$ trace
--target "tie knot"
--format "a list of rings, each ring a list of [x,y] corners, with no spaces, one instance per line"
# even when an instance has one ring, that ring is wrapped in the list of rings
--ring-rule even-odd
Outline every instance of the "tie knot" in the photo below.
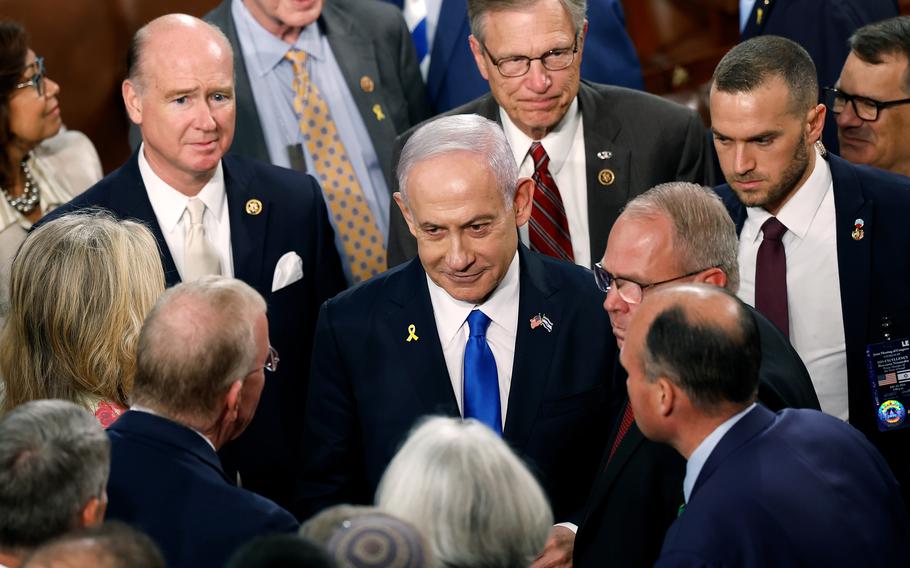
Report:
[[[285,58],[289,60],[294,66],[297,73],[304,66],[307,58],[307,53],[304,51],[296,49],[291,49],[285,54]]]
[[[190,198],[186,204],[186,208],[190,216],[190,221],[192,225],[197,225],[202,223],[205,209],[205,203],[196,198]]]
[[[532,143],[530,149],[530,153],[535,163],[535,168],[540,168],[540,163],[547,159],[548,162],[548,156],[543,146],[538,140]]]
[[[486,330],[491,322],[490,318],[481,311],[479,310],[473,310],[468,316],[467,320],[469,327],[469,332],[471,337],[485,337]]]
[[[768,240],[779,241],[787,231],[787,227],[780,222],[777,218],[772,216],[764,222],[761,228],[764,240]]]

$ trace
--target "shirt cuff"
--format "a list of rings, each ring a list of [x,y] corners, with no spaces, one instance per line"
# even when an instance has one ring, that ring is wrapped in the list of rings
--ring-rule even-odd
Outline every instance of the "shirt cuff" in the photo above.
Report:
[[[577,533],[578,527],[576,524],[569,522],[563,522],[561,523],[557,523],[555,526],[563,527],[568,529],[572,531],[573,533]]]

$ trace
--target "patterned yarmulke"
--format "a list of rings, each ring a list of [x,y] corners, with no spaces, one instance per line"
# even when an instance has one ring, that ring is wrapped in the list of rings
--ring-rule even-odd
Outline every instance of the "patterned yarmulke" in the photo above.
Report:
[[[380,513],[373,513],[344,521],[333,533],[327,545],[329,553],[341,568],[424,568],[430,566],[428,546],[420,533],[413,525],[391,516]]]

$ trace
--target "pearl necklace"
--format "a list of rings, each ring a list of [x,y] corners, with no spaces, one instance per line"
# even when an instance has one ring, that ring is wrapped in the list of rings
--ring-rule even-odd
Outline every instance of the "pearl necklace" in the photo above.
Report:
[[[4,196],[10,205],[23,216],[27,216],[33,212],[39,203],[40,197],[40,189],[33,177],[27,162],[23,159],[21,166],[24,178],[24,187],[23,194],[14,198],[10,196],[6,189],[0,188]]]

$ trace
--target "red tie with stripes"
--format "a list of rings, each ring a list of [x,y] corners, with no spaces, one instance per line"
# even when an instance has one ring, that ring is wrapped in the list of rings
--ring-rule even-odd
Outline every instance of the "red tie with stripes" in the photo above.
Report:
[[[626,401],[626,403],[619,427],[608,457],[607,464],[611,461],[625,436],[628,432],[634,420],[634,415],[633,410],[629,401]]]
[[[535,169],[532,177],[535,183],[535,189],[529,226],[530,245],[532,250],[557,258],[573,262],[574,258],[565,208],[555,181],[549,171],[549,157],[540,142],[533,142],[530,149]]]

